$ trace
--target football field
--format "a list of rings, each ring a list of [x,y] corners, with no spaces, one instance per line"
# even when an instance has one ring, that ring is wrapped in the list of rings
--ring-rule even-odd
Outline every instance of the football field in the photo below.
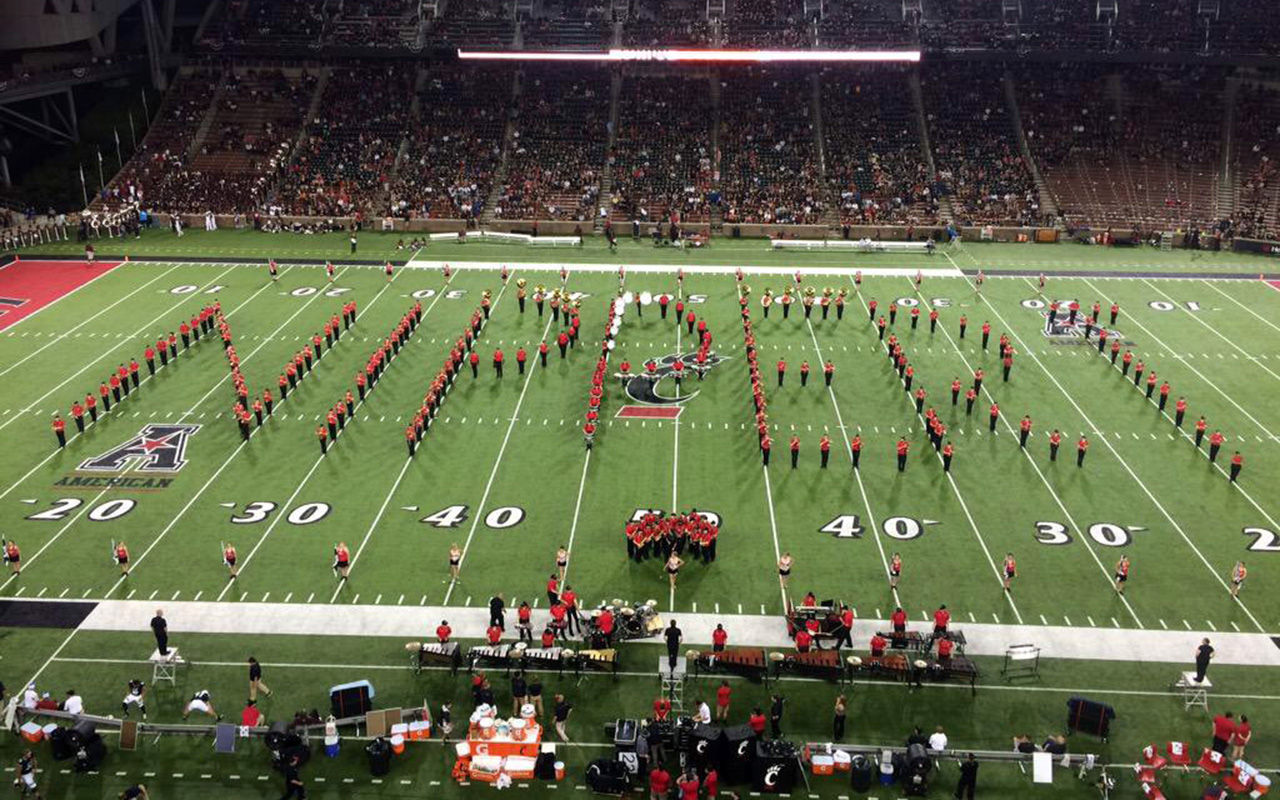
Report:
[[[735,643],[785,634],[780,615],[807,592],[853,606],[860,620],[884,620],[899,605],[918,626],[944,603],[958,625],[1038,627],[1037,642],[1071,639],[1062,656],[1083,660],[1117,658],[1087,644],[1122,631],[1239,635],[1280,632],[1280,442],[1275,399],[1280,391],[1280,287],[1271,262],[1239,255],[1022,245],[942,247],[934,257],[771,252],[763,244],[729,240],[701,254],[626,243],[616,256],[599,246],[563,251],[436,245],[413,256],[374,236],[350,262],[342,240],[150,235],[120,253],[103,243],[103,268],[90,270],[67,248],[0,267],[0,292],[23,316],[0,321],[0,533],[21,547],[21,576],[0,576],[0,598],[124,602],[148,616],[157,605],[212,604],[224,621],[269,608],[278,620],[328,607],[332,616],[420,608],[421,639],[453,608],[484,608],[496,592],[544,617],[558,547],[569,550],[568,580],[588,608],[617,597],[629,605],[654,600],[661,614],[725,620]],[[721,523],[715,561],[685,563],[673,588],[659,559],[629,560],[623,530],[637,515],[698,510]],[[150,374],[142,351],[216,301],[226,319],[252,399],[270,388],[275,407],[244,439],[231,412],[236,396],[220,337],[207,333]],[[422,320],[323,454],[315,432],[372,355],[418,302]],[[465,365],[411,458],[404,431],[487,292],[489,313],[476,338],[477,376]],[[64,676],[116,655],[101,633],[79,648],[59,633],[23,649],[32,666]],[[618,376],[625,360],[633,373],[697,352],[697,322],[706,322],[714,358],[704,376],[646,384]],[[139,384],[79,433],[69,410],[131,359],[140,361]],[[331,346],[317,346],[312,369],[282,398],[276,384],[286,365],[353,300],[359,317]],[[592,448],[581,430],[610,304],[623,300]],[[743,298],[752,320],[773,447],[763,467],[742,320]],[[562,358],[556,340],[565,324],[532,300],[537,288],[559,289],[580,306],[582,339]],[[293,636],[273,642],[278,662],[353,663],[363,655]],[[949,472],[926,434],[915,391],[923,388],[955,452]],[[1069,303],[1101,306],[1109,343],[1066,319]],[[1058,674],[1067,685],[1108,678],[1105,668],[1083,663]],[[913,370],[910,392],[885,351],[892,334]],[[1109,355],[1114,340],[1146,368],[1141,382]],[[350,579],[339,582],[332,567],[338,542],[351,550]],[[1016,354],[1006,381],[997,343],[1004,333]],[[780,583],[776,562],[785,553],[795,561],[788,587]],[[56,411],[66,422],[67,447],[60,449],[50,425]],[[239,662],[209,638],[205,661]],[[1276,656],[1260,650],[1229,664],[1272,664]],[[1123,595],[1113,585],[1122,555],[1131,563]],[[239,577],[229,580],[224,545],[237,548]],[[449,580],[449,550],[462,550],[459,581]],[[985,376],[970,411],[964,397],[979,369]],[[1011,591],[1002,589],[1007,554],[1018,564]],[[896,591],[887,578],[894,553],[904,564]],[[789,313],[762,296],[795,293]],[[1238,597],[1231,593],[1237,561],[1248,570]],[[120,542],[130,552],[127,577],[113,556]],[[677,301],[696,319],[693,332],[674,315]],[[1209,434],[1224,436],[1216,462],[1209,461]],[[830,437],[829,465],[820,467],[821,437]],[[279,280],[270,280],[264,260],[280,259]],[[910,445],[904,470],[896,462],[898,441]],[[1237,482],[1228,476],[1237,451],[1244,461]],[[1023,416],[1032,421],[1025,448],[1018,441]],[[887,318],[883,341],[868,308]],[[1060,431],[1060,453],[1051,461],[1049,437]],[[501,379],[491,363],[496,349],[505,355]],[[1182,425],[1174,424],[1178,398],[1187,401]],[[1193,441],[1200,416],[1207,422],[1204,442]],[[53,274],[60,292],[39,295]],[[849,442],[862,442],[857,470]],[[1078,467],[1077,440],[1090,442]]]

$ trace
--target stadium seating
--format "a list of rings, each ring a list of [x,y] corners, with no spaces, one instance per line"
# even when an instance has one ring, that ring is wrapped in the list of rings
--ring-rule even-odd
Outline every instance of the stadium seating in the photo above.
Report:
[[[919,136],[905,71],[894,68],[857,70],[854,74],[833,69],[823,73],[821,94],[827,179],[841,222],[852,224],[934,222],[939,212]]]
[[[396,215],[406,218],[477,219],[484,209],[500,159],[505,126],[504,103],[494,101],[495,92],[499,97],[508,96],[512,79],[510,70],[459,66],[432,70],[418,96],[419,120],[410,127],[405,157],[390,187],[391,208]]]
[[[401,139],[409,126],[413,73],[396,64],[373,68],[339,68],[332,71],[318,107],[316,118],[308,120],[305,139],[281,182],[277,201],[288,214],[323,216],[349,216],[359,212],[366,215],[381,211],[381,194],[390,179]]]
[[[508,163],[507,181],[494,214],[501,218],[591,221],[599,204],[600,181],[605,165],[611,85],[609,72],[602,68],[530,69],[523,73],[514,124],[515,131]]]
[[[819,179],[811,85],[804,70],[748,68],[722,74],[720,151],[726,223],[815,224],[822,221],[826,206],[825,193]]]
[[[712,126],[713,118],[709,86],[706,77],[637,76],[624,76],[619,101],[619,117],[612,159],[611,215],[615,221],[644,220],[667,220],[673,213],[689,223],[709,221],[713,172]]]
[[[1280,90],[1246,85],[1241,87],[1236,101],[1235,128],[1232,140],[1233,174],[1237,178],[1236,223],[1238,233],[1245,236],[1276,237],[1280,232],[1280,177],[1277,173],[1277,161],[1280,157]]]
[[[1034,181],[1020,153],[1013,121],[1008,113],[1002,85],[1003,65],[977,62],[970,64],[947,64],[945,68],[928,71],[921,81],[933,153],[942,193],[949,196],[956,221],[966,225],[999,224],[1025,225],[1037,222],[1040,215]]]

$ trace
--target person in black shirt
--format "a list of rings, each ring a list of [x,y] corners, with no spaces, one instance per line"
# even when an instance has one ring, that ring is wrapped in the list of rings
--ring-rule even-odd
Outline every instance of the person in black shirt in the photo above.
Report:
[[[167,632],[167,623],[163,616],[163,609],[157,609],[155,614],[150,623],[152,629],[155,637],[158,652],[162,656],[167,656],[169,652],[167,646],[168,639]]]
[[[906,740],[906,746],[909,747],[914,744],[918,744],[927,747],[928,743],[928,739],[922,732],[919,726],[916,726]]]
[[[306,790],[300,776],[299,764],[299,760],[295,755],[286,766],[284,770],[286,791],[280,800],[288,800],[291,798],[297,798],[300,800],[305,800],[306,796]]]
[[[960,776],[954,796],[959,800],[967,794],[968,800],[973,800],[976,788],[976,780],[979,764],[974,754],[969,752],[966,760],[960,764]]]
[[[490,627],[497,627],[501,630],[505,631],[504,611],[505,605],[502,593],[499,593],[489,600]]]
[[[682,640],[682,632],[678,627],[676,621],[673,619],[664,634],[667,648],[669,669],[673,671],[676,665],[678,654],[679,646]]]
[[[1205,638],[1197,650],[1195,661],[1196,670],[1195,679],[1197,683],[1203,682],[1205,678],[1208,666],[1214,654],[1214,649],[1210,644],[1210,640]]]
[[[528,701],[528,690],[527,681],[524,672],[518,670],[513,675],[511,679],[511,687],[513,708],[512,717],[519,717],[521,706]]]
[[[20,755],[17,767],[18,778],[14,781],[14,785],[18,788],[19,796],[24,797],[31,795],[39,800],[43,797],[37,785],[35,778],[37,770],[37,763],[33,752],[29,748]]]
[[[566,724],[573,707],[565,698],[563,694],[555,694],[555,698],[554,718],[556,731],[561,740],[565,742],[569,742],[569,738],[566,731]]]
[[[781,737],[781,722],[783,714],[785,699],[781,694],[774,694],[771,699],[770,716],[771,736],[776,739]]]
[[[248,659],[249,671],[249,699],[256,700],[259,691],[265,696],[269,696],[273,693],[262,681],[262,669],[260,664],[255,657],[250,656]]]

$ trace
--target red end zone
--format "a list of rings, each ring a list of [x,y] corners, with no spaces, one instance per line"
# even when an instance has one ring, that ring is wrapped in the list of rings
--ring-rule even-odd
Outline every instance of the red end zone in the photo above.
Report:
[[[18,260],[0,268],[0,330],[7,328],[115,268],[121,262],[97,262],[91,266],[82,261],[30,261]]]
[[[646,406],[629,405],[621,407],[615,418],[665,419],[677,419],[683,411],[683,406]]]

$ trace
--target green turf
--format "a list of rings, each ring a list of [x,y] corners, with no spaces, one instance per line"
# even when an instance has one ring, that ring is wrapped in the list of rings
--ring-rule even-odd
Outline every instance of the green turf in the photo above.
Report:
[[[1269,427],[1280,363],[1280,292],[1260,281],[1157,281],[1099,278],[1097,270],[1265,272],[1271,262],[1233,254],[1105,250],[1073,246],[971,245],[929,259],[770,253],[759,242],[725,241],[700,254],[626,244],[616,258],[596,244],[572,252],[434,244],[421,258],[509,260],[515,272],[505,291],[496,271],[401,269],[390,286],[378,269],[342,269],[331,288],[317,266],[286,266],[277,285],[259,267],[135,261],[0,336],[0,369],[13,366],[0,390],[0,436],[10,457],[0,464],[0,529],[24,547],[25,573],[0,589],[2,596],[349,603],[481,605],[496,590],[513,600],[539,598],[557,546],[572,541],[571,581],[590,604],[602,598],[648,599],[679,612],[780,613],[776,551],[795,555],[792,590],[846,599],[865,617],[886,615],[894,600],[884,581],[884,559],[896,549],[907,562],[900,598],[914,620],[946,601],[960,621],[1245,632],[1280,629],[1273,559],[1244,529],[1276,530],[1277,442]],[[584,346],[521,379],[512,356],[559,329],[533,310],[517,313],[514,279],[551,284],[552,272],[523,272],[518,263],[590,262],[736,264],[807,268],[835,265],[948,267],[1078,272],[1050,280],[1046,298],[1118,301],[1125,343],[1191,404],[1186,430],[1200,413],[1230,436],[1221,463],[1237,448],[1248,458],[1241,486],[1234,489],[1133,386],[1090,348],[1050,343],[1042,334],[1035,281],[993,277],[979,294],[962,278],[927,277],[918,295],[909,279],[868,276],[841,320],[753,311],[776,444],[768,477],[758,462],[734,277],[689,273],[682,289],[728,359],[709,373],[679,424],[619,420],[603,427],[589,461],[578,431],[607,299],[619,285],[610,272],[571,272],[567,289],[582,293]],[[216,296],[228,316],[251,390],[272,386],[283,364],[346,298],[359,301],[361,320],[244,448],[228,413],[233,399],[219,343],[205,340],[61,453],[54,453],[48,418],[94,387],[114,367]],[[1039,736],[1060,725],[1061,695],[997,693],[975,705],[961,691],[935,690],[905,700],[898,688],[860,688],[850,740],[895,742],[912,717],[946,699],[923,723],[942,722],[970,747],[998,747],[1018,727]],[[187,465],[162,492],[57,486],[80,462],[123,442],[146,422],[200,423]],[[673,594],[657,563],[628,563],[620,529],[636,508],[693,507],[719,512],[725,520],[717,562],[686,567]],[[883,355],[862,303],[910,297],[941,308],[940,329],[911,331],[905,309],[894,326],[958,450],[950,481],[926,446],[913,408]],[[220,262],[228,258],[341,259],[343,240],[228,232],[146,236],[128,251]],[[402,429],[485,289],[494,292],[492,319],[481,334],[481,378],[462,376],[415,460],[407,464]],[[321,460],[313,430],[417,292],[428,314],[328,456]],[[1147,741],[1202,734],[1169,697],[1116,700],[1126,722],[1110,756],[1123,761]],[[277,663],[384,663],[399,663],[398,644],[283,639],[251,642],[260,659]],[[1046,667],[1046,687],[1160,689],[1169,667],[1059,661]],[[980,365],[1010,425],[1027,413],[1036,421],[1027,459],[1008,429],[987,433],[985,396],[969,418],[949,403],[948,384]],[[689,340],[650,305],[639,319],[629,307],[613,363],[665,355]],[[131,668],[55,661],[44,675],[55,687],[73,680],[97,708],[114,697]],[[66,634],[23,630],[6,637],[3,680],[12,687],[40,668]],[[122,771],[158,758],[163,774],[200,772],[188,766],[203,745],[165,740],[150,755],[118,756]],[[602,720],[647,702],[649,679],[625,680],[614,708],[582,702],[582,724],[598,740]],[[306,670],[276,703],[315,705],[349,670]],[[1218,669],[1225,693],[1278,695],[1263,669]],[[831,689],[799,684],[794,707],[821,730]],[[85,633],[74,638],[59,658],[117,657],[113,638]],[[250,645],[208,635],[189,659],[238,662]],[[330,548],[339,539],[360,553],[348,586],[335,593]],[[1134,559],[1126,606],[1110,589],[1110,569],[1122,550]],[[918,538],[899,540],[878,531],[891,516],[933,521]],[[243,575],[231,591],[214,549],[233,540],[241,552]],[[1019,353],[1009,384],[1001,383],[994,338],[1008,331]],[[628,275],[630,291],[677,292],[673,273]],[[447,780],[447,766],[439,755],[410,760],[413,781]],[[839,424],[865,439],[860,482],[852,477]],[[88,797],[118,787],[105,783],[62,779],[54,797]],[[1009,599],[994,571],[1006,550],[1017,554],[1021,574]],[[450,542],[467,546],[462,582],[450,592],[445,565]],[[867,528],[860,539],[838,539],[818,529],[847,514]],[[126,582],[109,560],[109,543],[126,539],[136,566]],[[1231,601],[1224,582],[1242,557],[1251,569],[1241,604]],[[1102,522],[1134,529],[1120,547],[1096,541],[1087,530]],[[396,257],[393,237],[365,235],[359,257]],[[1036,542],[1036,524],[1061,522],[1072,541],[1060,547]],[[231,666],[199,677],[226,698],[238,691]],[[189,777],[168,784],[164,796],[215,796]],[[388,697],[415,698],[407,671],[386,675]],[[443,528],[419,520],[453,506],[466,506],[466,518]],[[117,499],[137,502],[128,514],[103,522],[90,513]],[[895,471],[892,446],[900,434],[914,443],[907,471]],[[329,506],[322,520],[294,525],[286,516],[311,503]],[[30,520],[61,497],[82,500],[59,519]],[[262,522],[233,523],[254,501],[276,504]],[[1084,430],[1094,442],[1084,469],[1074,467],[1074,440]],[[817,441],[825,431],[835,440],[829,470],[817,469]],[[1025,777],[992,769],[1009,797],[1027,790]],[[508,354],[507,376],[495,381],[487,361],[494,346]],[[789,280],[781,275],[748,277],[754,297]],[[1050,464],[1045,436],[1055,426],[1065,434],[1062,455]],[[362,763],[349,750],[325,775],[356,774]],[[803,440],[799,470],[790,470],[785,444],[793,433]],[[616,380],[606,390],[606,420],[625,402]],[[828,357],[837,365],[832,395],[823,388],[819,364]],[[988,318],[994,329],[990,351],[981,350],[977,329]],[[442,693],[464,689],[433,675],[422,684]],[[792,367],[781,390],[772,375],[778,357]],[[798,367],[807,358],[816,376],[800,388]],[[971,320],[967,338],[958,340],[959,314]],[[854,288],[824,275],[814,285]],[[341,797],[372,790],[363,784],[341,789]]]

